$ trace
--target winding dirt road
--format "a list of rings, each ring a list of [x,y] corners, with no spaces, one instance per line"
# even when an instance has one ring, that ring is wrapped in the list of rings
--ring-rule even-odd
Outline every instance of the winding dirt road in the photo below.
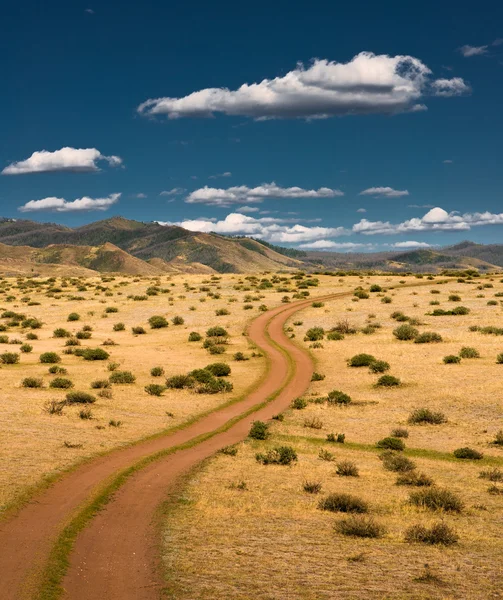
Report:
[[[43,575],[52,548],[62,530],[98,492],[100,488],[124,470],[146,457],[187,443],[201,436],[207,436],[201,442],[154,461],[129,477],[102,511],[98,513],[77,538],[63,582],[63,597],[72,600],[151,600],[160,598],[162,583],[156,550],[158,541],[154,525],[154,514],[182,474],[223,447],[246,438],[252,421],[268,419],[285,408],[308,388],[313,370],[312,362],[308,354],[287,338],[282,329],[288,317],[312,303],[312,298],[276,308],[263,314],[253,321],[249,329],[249,337],[269,358],[269,371],[261,384],[243,400],[209,414],[186,428],[97,458],[71,472],[36,497],[11,519],[0,526],[0,569],[3,600],[31,600],[39,597]],[[347,296],[348,291],[318,298],[324,300]],[[245,414],[271,397],[272,401],[250,415]],[[231,422],[235,422],[224,431],[215,432]]]

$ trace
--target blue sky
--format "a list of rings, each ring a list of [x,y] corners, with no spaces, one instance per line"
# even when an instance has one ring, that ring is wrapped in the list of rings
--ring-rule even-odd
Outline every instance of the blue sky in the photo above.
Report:
[[[282,245],[360,251],[425,244],[444,245],[467,239],[485,243],[503,242],[503,146],[503,3],[496,1],[427,1],[413,8],[405,2],[255,2],[251,5],[233,2],[48,2],[4,5],[0,27],[0,46],[4,87],[0,99],[2,134],[0,142],[0,216],[52,221],[74,226],[115,215],[146,221],[181,224],[195,230],[254,235]]]

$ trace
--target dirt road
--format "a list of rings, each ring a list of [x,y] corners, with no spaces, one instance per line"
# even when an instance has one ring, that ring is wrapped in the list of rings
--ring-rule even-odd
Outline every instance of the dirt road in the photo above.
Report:
[[[189,442],[195,438],[215,431],[276,394],[266,406],[234,423],[231,427],[199,443],[155,461],[129,477],[112,499],[78,536],[70,560],[70,565],[63,582],[64,597],[73,600],[95,600],[103,598],[110,600],[143,600],[159,598],[162,582],[157,566],[156,545],[158,541],[154,531],[153,518],[157,508],[167,496],[180,475],[221,448],[246,438],[252,420],[266,420],[287,407],[293,399],[305,392],[310,382],[313,366],[309,355],[287,338],[283,331],[284,322],[293,314],[312,303],[312,299],[282,306],[260,315],[250,326],[249,337],[268,357],[270,365],[267,375],[261,384],[243,400],[214,412],[184,429],[106,455],[93,460],[60,479],[51,487],[36,497],[13,518],[0,526],[0,568],[3,600],[33,599],[37,597],[41,578],[51,550],[63,528],[96,493],[100,485],[147,456]],[[327,299],[345,296],[347,292],[319,298]]]

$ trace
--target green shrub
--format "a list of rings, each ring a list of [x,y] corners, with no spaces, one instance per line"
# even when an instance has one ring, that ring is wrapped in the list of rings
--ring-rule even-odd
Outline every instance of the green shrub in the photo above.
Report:
[[[40,362],[44,364],[55,364],[61,362],[61,358],[60,357],[57,353],[53,352],[46,352],[42,354],[41,354],[39,358]]]
[[[206,366],[205,369],[215,376],[217,377],[221,377],[230,375],[231,371],[231,367],[226,363],[213,363]]]
[[[479,353],[475,348],[471,347],[462,347],[459,353],[459,356],[464,359],[477,358],[481,357]]]
[[[149,395],[156,396],[161,396],[165,389],[166,389],[165,386],[157,384],[148,384],[144,389]]]
[[[318,507],[319,509],[332,512],[357,513],[365,513],[369,512],[369,506],[367,502],[355,496],[345,493],[333,493],[320,500]]]
[[[291,406],[292,408],[297,410],[301,410],[307,407],[308,403],[304,398],[297,398],[292,402]]]
[[[424,473],[413,470],[414,471],[410,471],[402,473],[398,476],[396,481],[396,485],[402,485],[420,487],[428,487],[433,485],[433,480]]]
[[[420,490],[416,492],[412,492],[409,497],[409,501],[411,504],[421,508],[426,508],[432,510],[441,510],[451,512],[461,512],[463,508],[463,503],[459,497],[449,490],[433,486],[428,489]]]
[[[408,472],[413,470],[417,467],[414,462],[403,455],[399,454],[392,450],[388,450],[379,456],[385,470],[395,472]]]
[[[340,476],[353,477],[359,477],[359,472],[357,467],[355,463],[351,461],[345,460],[337,463],[336,468],[336,474]]]
[[[455,355],[448,355],[443,358],[444,365],[445,364],[458,364],[461,362],[461,358],[459,356]]]
[[[334,526],[336,533],[347,536],[362,538],[380,538],[386,533],[386,529],[371,517],[369,517],[362,515],[353,515],[349,517],[338,521]]]
[[[113,325],[113,331],[119,332],[120,331],[124,331],[125,329],[125,324],[121,322],[120,322]]]
[[[289,465],[297,461],[297,454],[293,448],[289,446],[279,446],[267,451],[265,454],[261,453],[256,454],[256,460],[262,464],[267,465],[272,464],[285,465]]]
[[[261,421],[254,421],[250,429],[249,436],[254,439],[261,440],[266,440],[269,436],[269,428],[268,424]]]
[[[58,328],[53,331],[53,337],[56,338],[64,338],[71,337],[71,332],[63,328]]]
[[[422,543],[437,545],[437,544],[446,546],[456,544],[459,538],[455,532],[443,522],[437,522],[429,528],[419,524],[414,525],[407,529],[405,533],[405,541],[409,542]]]
[[[375,374],[379,373],[383,373],[389,370],[390,366],[388,362],[381,360],[376,360],[370,364],[369,367],[370,372]]]
[[[408,418],[408,423],[413,424],[441,424],[447,422],[447,419],[443,413],[431,411],[430,409],[424,408],[420,408],[413,411]]]
[[[392,298],[388,296],[385,296],[381,298],[381,302],[385,304],[389,304],[392,303]]]
[[[53,388],[62,389],[69,389],[73,387],[74,385],[72,381],[67,378],[59,377],[57,377],[51,381],[49,387]]]
[[[97,400],[93,395],[86,392],[80,391],[73,391],[66,394],[66,402],[69,404],[89,404],[93,403]]]
[[[369,367],[376,360],[375,357],[369,354],[362,353],[354,356],[348,360],[348,366],[353,367]]]
[[[110,383],[115,384],[131,384],[136,381],[136,377],[129,371],[114,371],[109,377]]]
[[[376,446],[382,449],[398,451],[403,451],[405,448],[405,443],[400,438],[390,437],[386,437],[377,442]]]
[[[229,310],[228,310],[224,308],[220,308],[220,309],[215,310],[215,315],[218,316],[225,316],[230,314]]]
[[[63,414],[63,409],[66,405],[66,401],[59,401],[53,400],[47,402],[44,406],[44,411],[48,413],[48,414],[60,416]]]
[[[459,459],[474,460],[481,460],[483,457],[483,453],[471,448],[467,447],[463,447],[457,449],[453,452],[454,456]]]
[[[343,392],[338,390],[333,390],[328,393],[327,399],[327,403],[332,404],[347,405],[351,403],[352,401],[351,397]]]
[[[419,334],[418,330],[412,326],[408,324],[403,324],[393,330],[393,335],[399,340],[403,341],[407,341],[415,339]]]
[[[20,351],[24,353],[31,353],[34,347],[29,344],[27,344],[25,343],[20,346]]]
[[[325,375],[321,374],[317,372],[313,372],[311,379],[312,382],[319,381],[321,381],[325,379]]]
[[[83,330],[76,332],[76,338],[80,340],[86,339],[90,339],[92,336],[91,332],[89,331]]]
[[[67,319],[69,322],[76,321],[80,320],[80,315],[77,313],[73,312],[69,314]]]
[[[163,368],[161,367],[153,367],[150,371],[150,375],[154,377],[156,377],[163,376],[165,372]]]
[[[401,383],[400,379],[391,375],[383,375],[377,380],[376,385],[376,386],[383,387],[396,387],[401,385]]]
[[[493,482],[503,482],[503,471],[497,468],[493,468],[493,469],[486,471],[481,471],[479,474],[479,478],[486,479]]]
[[[343,445],[345,442],[345,434],[341,434],[339,433],[335,434],[333,433],[329,433],[331,434],[327,434],[327,438],[326,438],[328,442],[342,443]]]
[[[93,389],[107,389],[111,387],[110,381],[106,379],[101,379],[103,380],[95,380],[91,382],[90,387]]]
[[[104,312],[107,314],[116,313],[118,312],[118,308],[116,307],[108,306],[110,307],[106,307]]]
[[[42,388],[43,386],[43,381],[41,378],[31,377],[25,377],[22,382],[22,386],[26,388]]]
[[[141,326],[135,326],[133,327],[132,328],[132,333],[135,335],[141,335],[146,334],[146,333],[145,329]]]
[[[249,360],[249,358],[241,352],[238,352],[233,355],[234,360],[239,361],[244,361]]]
[[[303,484],[303,490],[308,493],[315,494],[320,493],[322,488],[322,484],[320,482],[310,481],[305,481]]]
[[[304,339],[304,341],[316,341],[323,340],[325,333],[324,329],[320,327],[314,327],[307,330]]]
[[[327,340],[334,341],[339,341],[344,339],[344,335],[341,333],[337,331],[332,331],[327,334]]]
[[[16,365],[19,361],[19,356],[20,355],[15,352],[5,352],[2,354],[0,354],[0,362],[4,365]]]
[[[166,387],[172,389],[179,389],[190,388],[194,387],[195,382],[194,378],[189,375],[182,374],[169,377],[166,381]]]
[[[416,343],[438,343],[443,341],[441,335],[435,332],[423,332],[416,337],[414,341]]]
[[[191,332],[188,337],[188,341],[191,342],[197,342],[201,340],[202,338],[202,336],[197,332]]]
[[[208,349],[210,354],[215,355],[220,355],[224,353],[225,353],[225,347],[221,345],[211,345]]]
[[[456,294],[452,294],[448,296],[448,300],[450,301],[457,302],[461,301],[461,297],[458,295]]]
[[[206,333],[206,336],[211,338],[214,337],[227,337],[228,335],[227,331],[222,327],[218,326],[216,326],[208,329]]]
[[[169,326],[169,324],[166,318],[162,316],[153,316],[148,319],[149,324],[152,329],[156,329],[165,328]]]
[[[98,361],[107,360],[110,356],[108,352],[107,352],[101,348],[88,348],[83,351],[82,356],[84,360],[91,361]]]
[[[200,384],[196,387],[195,391],[200,394],[212,394],[230,392],[233,388],[233,384],[218,378],[214,378],[210,373],[211,379]]]
[[[180,316],[176,316],[171,319],[173,325],[177,326],[185,324],[184,323],[184,319]]]
[[[495,439],[491,442],[493,445],[503,446],[503,430],[499,430],[495,435]]]
[[[374,284],[370,286],[370,292],[374,293],[375,292],[380,292],[382,291],[382,287],[381,286],[377,284]]]
[[[403,428],[396,428],[391,431],[391,437],[403,438],[407,438],[409,437],[409,433],[407,429]]]
[[[503,364],[503,353],[501,353],[497,355],[496,359],[496,363],[499,364]]]

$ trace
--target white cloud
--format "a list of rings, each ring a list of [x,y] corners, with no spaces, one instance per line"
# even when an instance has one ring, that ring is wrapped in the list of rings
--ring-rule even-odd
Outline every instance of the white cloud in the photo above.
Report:
[[[164,225],[176,225],[192,231],[203,232],[213,232],[223,234],[235,235],[239,234],[253,236],[274,243],[295,243],[312,241],[329,237],[336,237],[350,233],[342,227],[335,228],[314,226],[308,227],[297,223],[290,226],[288,220],[270,217],[257,218],[238,213],[230,213],[225,219],[214,222],[204,219],[187,220],[175,223],[165,222],[159,222]]]
[[[434,208],[434,205],[428,204],[419,205],[417,204],[410,204],[406,206],[409,208],[414,208],[419,209],[417,208],[423,209],[427,209]]]
[[[461,47],[460,46],[459,50],[464,57],[480,56],[486,54],[488,50],[488,45],[477,46],[465,45]]]
[[[93,9],[89,8],[85,9],[85,12],[89,14],[95,14],[95,11]]]
[[[273,182],[263,184],[254,188],[250,188],[246,186],[236,186],[225,189],[205,186],[190,193],[185,200],[188,203],[199,203],[216,206],[227,207],[234,204],[258,203],[269,198],[331,198],[344,195],[340,190],[323,187],[316,190],[308,190],[298,187],[282,188]]]
[[[442,162],[445,164],[453,164],[454,162],[454,161],[450,159],[447,159]]]
[[[236,209],[236,212],[247,213],[253,213],[258,212],[261,210],[257,207],[249,206],[241,206]],[[261,214],[265,214],[269,211],[262,211]]]
[[[396,190],[390,187],[372,187],[362,191],[359,195],[369,195],[379,197],[385,197],[390,198],[397,197],[408,196],[409,194],[408,190]]]
[[[70,202],[62,198],[50,197],[38,200],[31,200],[17,209],[21,212],[36,212],[40,211],[61,212],[72,212],[97,210],[104,211],[117,202],[122,194],[115,193],[103,198],[98,198],[94,199],[89,197],[83,197]]]
[[[404,55],[376,55],[370,52],[362,52],[345,64],[316,58],[307,67],[300,63],[291,71],[282,76],[250,84],[244,83],[236,91],[225,88],[205,88],[180,98],[164,97],[147,100],[138,107],[139,114],[148,116],[165,115],[171,119],[187,117],[210,117],[217,113],[236,116],[246,116],[258,119],[291,118],[303,118],[307,119],[366,114],[391,114],[427,109],[424,105],[417,102],[425,95],[430,94],[431,71],[420,59]]]
[[[108,156],[102,155],[96,148],[78,149],[69,147],[65,147],[53,152],[44,150],[34,152],[28,159],[13,163],[4,168],[2,172],[3,175],[16,175],[34,173],[62,171],[77,172],[95,172],[100,170],[97,164],[100,161],[105,161],[112,167],[118,166],[122,164],[122,159],[117,156]]]
[[[227,171],[228,172],[222,172],[224,173],[209,176],[209,179],[225,178],[233,176],[232,175],[232,173]]]
[[[431,245],[425,242],[411,241],[406,241],[402,242],[398,242],[394,244],[393,245],[394,248],[406,249],[413,248],[427,248],[431,247]]]
[[[389,222],[377,221],[374,222],[363,219],[354,225],[352,229],[353,233],[360,233],[366,235],[392,235],[401,233],[425,231],[467,231],[476,226],[503,224],[503,213],[496,214],[488,212],[482,212],[460,214],[456,211],[448,212],[439,207],[434,207],[421,218],[414,218],[397,224],[393,224]]]
[[[173,196],[180,195],[186,192],[186,189],[177,187],[176,187],[169,190],[165,190],[160,192],[159,196]]]
[[[470,93],[471,89],[469,85],[466,84],[462,78],[455,77],[450,79],[443,78],[433,81],[431,85],[435,95],[441,97],[449,97],[458,96]]]
[[[366,244],[349,242],[343,242],[339,243],[328,240],[322,240],[301,244],[297,247],[304,249],[321,250],[331,250],[335,249],[346,250],[351,250],[371,246],[370,244]]]
[[[360,213],[365,213],[368,211],[364,208],[360,208],[355,212]]]
[[[144,193],[136,193],[138,194],[134,194],[133,197],[139,199],[143,199],[147,198],[147,195]]]

